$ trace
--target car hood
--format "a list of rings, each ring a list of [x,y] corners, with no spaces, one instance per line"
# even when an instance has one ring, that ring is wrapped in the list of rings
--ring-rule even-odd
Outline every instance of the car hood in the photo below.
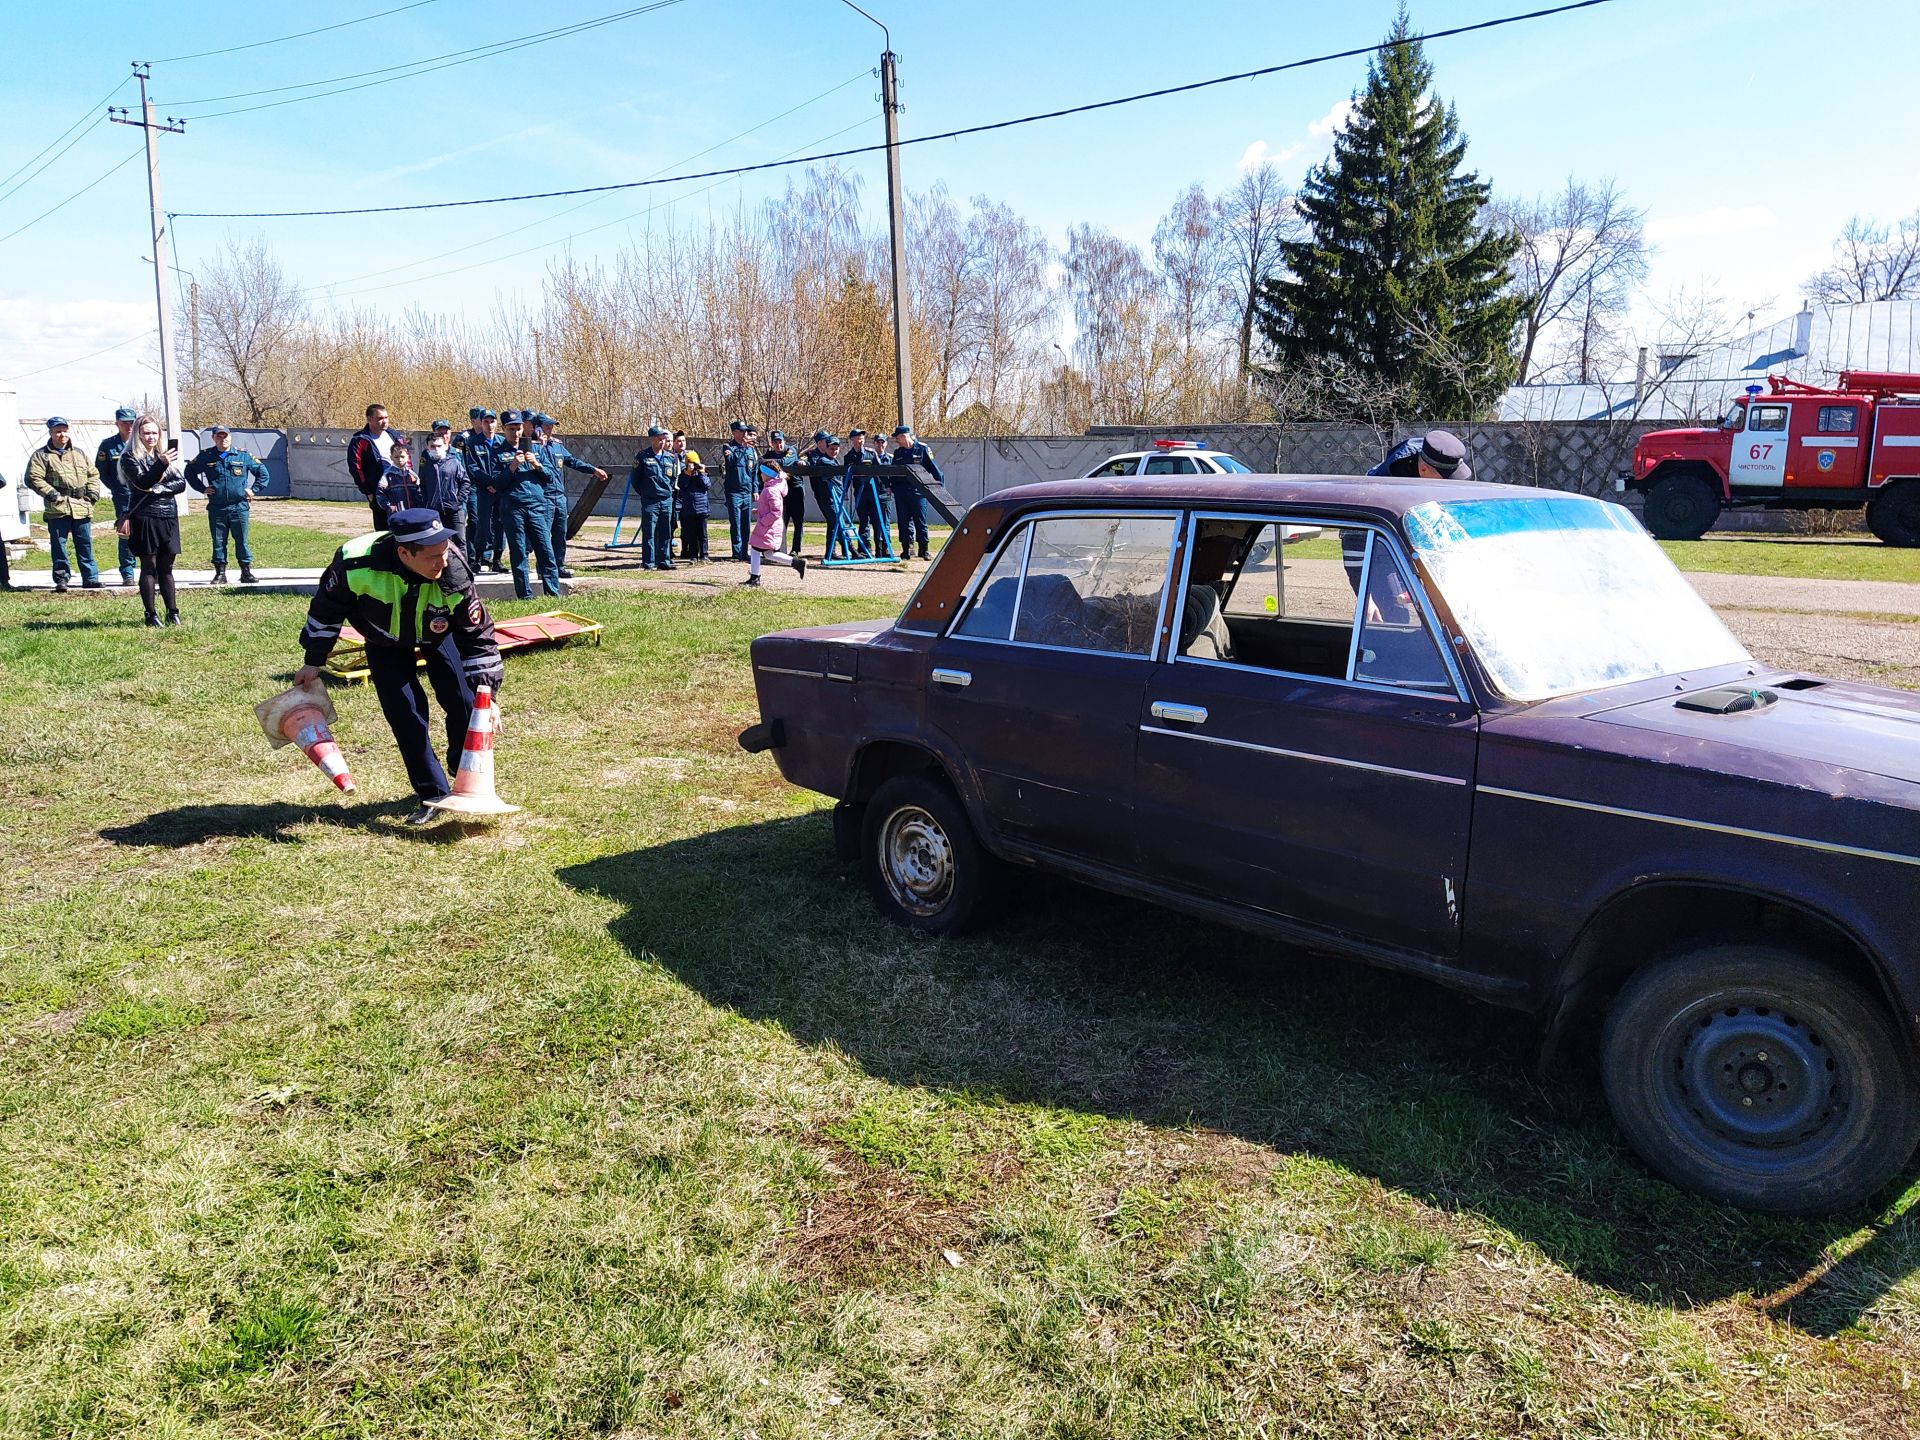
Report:
[[[1747,752],[1752,756],[1802,762],[1818,771],[1804,780],[1837,795],[1846,793],[1846,775],[1869,774],[1920,786],[1920,694],[1842,681],[1783,675],[1741,682],[1779,697],[1773,704],[1740,713],[1714,714],[1679,707],[1675,693],[1588,714],[1592,721],[1670,737],[1689,749],[1697,741]],[[1723,768],[1754,770],[1752,765],[1737,765],[1729,755]]]

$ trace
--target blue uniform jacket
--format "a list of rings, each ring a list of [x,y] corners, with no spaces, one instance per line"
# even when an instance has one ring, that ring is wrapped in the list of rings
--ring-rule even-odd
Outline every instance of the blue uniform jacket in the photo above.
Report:
[[[723,453],[724,493],[728,495],[754,495],[758,491],[760,454],[754,446],[741,444],[729,444]]]
[[[488,438],[471,431],[463,432],[457,447],[470,484],[490,493],[504,491],[507,481],[504,459],[505,453],[503,438],[498,436]]]
[[[1422,449],[1422,437],[1409,437],[1393,448],[1380,463],[1365,472],[1370,476],[1398,476],[1409,477],[1418,475],[1418,458]]]
[[[125,483],[119,476],[118,458],[128,447],[129,442],[120,438],[117,431],[100,442],[96,452],[95,467],[100,479],[113,499],[116,520],[124,518],[130,499]]]
[[[938,484],[944,485],[944,477],[929,448],[922,442],[916,441],[913,445],[896,447],[890,459],[895,464],[913,464],[924,468]],[[894,479],[892,483],[894,489],[911,488],[914,482],[903,479]]]
[[[629,478],[644,504],[670,503],[674,497],[676,484],[680,471],[679,458],[670,451],[662,451],[657,454],[650,449],[639,453]]]
[[[252,495],[265,487],[270,476],[262,462],[249,453],[238,449],[220,450],[209,448],[201,451],[186,465],[185,478],[190,487],[207,495],[209,510],[221,510],[248,503]]]
[[[561,440],[556,439],[545,442],[549,450],[558,470],[570,470],[581,473],[593,474],[597,472],[598,467],[573,455]]]
[[[560,477],[552,465],[552,457],[544,445],[537,442],[528,442],[521,453],[502,448],[502,472],[499,483],[501,489],[524,500],[530,490],[536,489],[543,494],[549,484],[558,483]],[[520,453],[530,456],[533,464],[522,467],[515,458]]]

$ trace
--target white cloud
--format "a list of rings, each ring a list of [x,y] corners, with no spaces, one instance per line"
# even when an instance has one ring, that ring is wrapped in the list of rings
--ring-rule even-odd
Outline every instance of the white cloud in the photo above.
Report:
[[[1239,160],[1237,168],[1243,172],[1255,170],[1264,164],[1280,164],[1298,154],[1302,147],[1296,143],[1275,151],[1265,139],[1254,141],[1248,146]]]
[[[18,376],[17,380],[0,379],[0,386],[17,389],[21,414],[29,416],[57,412],[79,419],[99,419],[128,397],[159,388],[148,362],[157,349],[153,340],[154,312],[151,303],[77,300],[49,304],[14,292],[0,295],[0,355],[5,357],[5,375]]]
[[[1308,127],[1309,136],[1316,138],[1329,138],[1345,127],[1355,107],[1355,102],[1351,97],[1336,101],[1323,117],[1310,123]]]
[[[1646,238],[1653,243],[1722,235],[1741,234],[1778,225],[1778,218],[1768,206],[1756,204],[1738,207],[1721,206],[1690,214],[1649,219],[1645,228]]]

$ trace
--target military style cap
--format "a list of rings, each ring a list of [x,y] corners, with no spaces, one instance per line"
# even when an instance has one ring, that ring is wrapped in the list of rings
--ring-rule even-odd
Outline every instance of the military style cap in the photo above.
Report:
[[[444,431],[450,431],[451,427],[450,422],[444,419],[436,419],[431,422],[430,430],[434,432]]]
[[[470,420],[478,420],[489,414],[483,407],[476,406],[470,407],[469,414]]]
[[[729,431],[743,431],[748,428],[747,423],[739,419],[730,420]]]
[[[123,406],[116,409],[114,417],[116,422],[135,422],[139,418],[137,413],[133,408]]]
[[[912,433],[911,426],[902,424],[895,427],[895,429],[891,432],[893,437],[898,437],[902,435]]]
[[[46,428],[50,431],[57,428],[67,428],[69,423],[64,417],[56,416],[47,417],[46,424]]]
[[[823,442],[830,439],[829,433],[823,429],[817,429],[811,437],[814,442]]]
[[[472,418],[476,419],[493,420],[499,418],[493,409],[482,407],[472,413]]]
[[[388,531],[397,543],[412,546],[431,545],[456,538],[455,532],[443,525],[438,513],[432,509],[420,507],[394,511],[389,517]]]
[[[784,443],[786,439],[784,432],[779,430],[774,430],[770,432],[770,440],[776,441]]]
[[[860,427],[854,427],[849,432],[849,439],[856,437],[864,437],[868,432],[864,429]]]
[[[210,433],[215,434],[232,434],[231,427],[223,423],[217,423],[210,427]]]
[[[1423,437],[1419,457],[1443,477],[1462,480],[1471,478],[1471,467],[1465,461],[1466,449],[1459,437],[1446,430],[1432,430]]]
[[[533,422],[542,426],[557,425],[557,420],[545,412],[535,412],[532,418]]]
[[[523,423],[523,413],[515,409],[509,409],[502,412],[500,419],[504,424],[518,424]]]
[[[646,433],[648,438],[665,437],[670,438],[670,432],[667,430],[657,425],[650,425]]]

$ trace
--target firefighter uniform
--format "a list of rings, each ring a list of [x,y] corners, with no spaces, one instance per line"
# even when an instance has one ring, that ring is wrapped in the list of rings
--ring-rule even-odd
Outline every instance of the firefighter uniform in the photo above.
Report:
[[[731,441],[723,452],[723,498],[727,509],[730,549],[733,560],[743,561],[747,558],[748,540],[752,526],[754,501],[759,485],[759,452],[747,439],[747,429],[743,421],[736,420],[730,423]]]
[[[536,560],[544,594],[559,597],[558,563],[552,549],[552,511],[549,486],[553,474],[550,453],[540,441],[524,436],[518,450],[511,449],[512,441],[504,442],[500,451],[502,467],[500,486],[504,499],[505,529],[516,598],[532,598],[532,587],[528,565],[529,551]],[[522,412],[506,411],[504,423],[518,423]]]
[[[572,572],[566,567],[566,555],[571,509],[565,490],[564,473],[569,470],[597,477],[602,473],[598,467],[575,456],[563,442],[549,434],[544,441],[552,465],[554,478],[549,487],[553,513],[551,525],[551,540],[560,578],[571,578]],[[535,416],[535,420],[543,429],[555,425],[553,418],[542,413]]]
[[[371,680],[401,753],[413,788],[423,802],[450,794],[447,772],[457,770],[478,683],[499,689],[504,673],[492,621],[475,590],[471,571],[457,547],[448,549],[445,569],[438,579],[428,579],[408,568],[399,556],[400,543],[427,545],[453,538],[436,513],[424,508],[392,512],[389,531],[366,534],[341,546],[321,577],[299,638],[307,666],[323,665],[347,622],[363,636]],[[419,676],[417,657],[424,657],[426,677],[445,714],[447,747],[445,769],[433,748],[426,694]]]
[[[460,454],[472,488],[467,550],[475,567],[503,568],[505,553],[505,515],[504,498],[506,479],[503,437],[484,435],[477,427],[471,427],[458,435],[453,444]],[[496,419],[493,410],[476,406],[469,414],[474,421]]]
[[[119,457],[128,447],[131,441],[118,433],[117,425],[137,423],[138,413],[129,407],[119,407],[115,414],[116,430],[101,441],[96,451],[95,468],[113,503],[116,526],[126,518],[131,499],[125,485],[119,477]],[[117,541],[117,558],[121,583],[126,586],[134,585],[136,558],[128,539],[122,535]]]
[[[269,473],[261,461],[245,450],[209,448],[202,449],[187,466],[184,473],[188,486],[207,495],[207,514],[211,535],[214,583],[225,583],[229,536],[237,553],[243,585],[257,583],[251,567],[253,557],[249,542],[250,500],[269,483]],[[214,426],[211,433],[217,438],[230,433],[225,426]]]
[[[922,559],[929,558],[928,530],[925,515],[923,494],[918,481],[902,477],[890,481],[898,517],[898,531],[902,558],[915,554]],[[925,469],[935,482],[944,485],[944,477],[928,446],[911,437],[911,431],[902,426],[894,432],[895,447],[891,459],[894,465],[915,465]]]
[[[642,569],[675,569],[670,552],[675,495],[681,460],[669,449],[653,450],[651,446],[637,455],[629,480],[641,499]],[[667,432],[657,425],[648,429],[648,441],[666,437]]]

